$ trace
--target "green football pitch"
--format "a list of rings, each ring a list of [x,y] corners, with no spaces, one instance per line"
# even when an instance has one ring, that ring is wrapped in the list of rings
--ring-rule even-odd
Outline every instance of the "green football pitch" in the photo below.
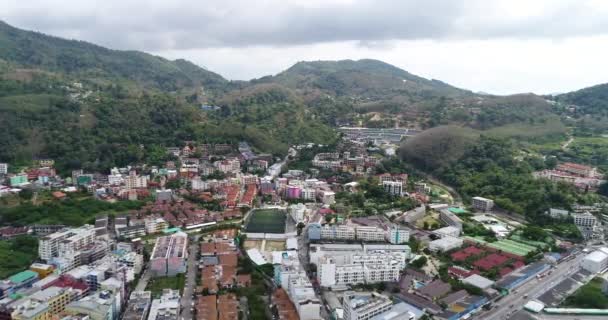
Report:
[[[286,214],[280,210],[270,209],[262,209],[253,211],[247,223],[246,232],[255,233],[285,233],[285,226]]]

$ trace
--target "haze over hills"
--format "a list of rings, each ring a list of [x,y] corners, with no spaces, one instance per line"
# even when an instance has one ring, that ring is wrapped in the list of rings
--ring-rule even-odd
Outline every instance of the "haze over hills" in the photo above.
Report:
[[[442,125],[456,125],[502,132],[521,132],[521,124],[540,128],[537,136],[561,134],[565,131],[559,118],[564,113],[542,97],[532,94],[505,96],[478,94],[452,86],[441,81],[425,79],[381,61],[371,59],[299,62],[279,74],[249,81],[231,81],[185,60],[172,61],[142,52],[110,50],[87,42],[61,39],[35,32],[20,30],[0,21],[0,94],[1,132],[7,138],[0,142],[0,160],[13,161],[39,156],[86,159],[87,165],[103,167],[133,160],[133,155],[121,150],[140,144],[173,145],[185,140],[248,140],[259,150],[280,154],[285,152],[287,144],[307,141],[326,142],[335,138],[331,126],[350,125],[385,127],[402,126],[426,128]],[[606,85],[557,96],[556,101],[578,105],[604,116],[606,111],[604,98]],[[199,108],[202,103],[221,107],[217,112],[204,112]],[[147,157],[147,151],[134,157]]]

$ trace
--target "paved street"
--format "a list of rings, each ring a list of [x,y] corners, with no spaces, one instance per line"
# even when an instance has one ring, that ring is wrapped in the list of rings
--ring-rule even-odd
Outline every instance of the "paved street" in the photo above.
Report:
[[[198,241],[198,237],[196,237],[196,240],[191,242],[189,250],[189,254],[187,264],[187,269],[185,285],[181,301],[182,319],[193,319],[192,311],[193,305],[193,298],[194,290],[196,286],[196,277],[198,265],[198,250],[199,246]]]
[[[146,288],[149,281],[151,277],[151,273],[149,271],[149,263],[144,264],[144,270],[142,276],[141,276],[135,289],[135,291],[144,291]]]
[[[495,320],[499,320],[508,319],[510,314],[522,309],[525,304],[529,301],[536,298],[544,293],[572,274],[578,271],[580,263],[585,255],[581,253],[572,260],[564,262],[558,265],[551,274],[540,280],[534,279],[529,281],[512,292],[496,303],[494,309],[474,315],[474,319]],[[528,297],[524,298],[525,294]]]

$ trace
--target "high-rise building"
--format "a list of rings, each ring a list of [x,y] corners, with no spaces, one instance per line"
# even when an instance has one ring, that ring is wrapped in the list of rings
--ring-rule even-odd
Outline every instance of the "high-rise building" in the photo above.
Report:
[[[403,195],[403,182],[399,181],[383,181],[382,183],[384,190],[388,193],[392,195],[401,196]]]
[[[72,252],[77,251],[94,242],[95,238],[95,228],[91,225],[85,225],[81,227],[69,229],[50,234],[39,239],[39,255],[41,259],[47,261],[54,257],[60,256],[60,253]]]

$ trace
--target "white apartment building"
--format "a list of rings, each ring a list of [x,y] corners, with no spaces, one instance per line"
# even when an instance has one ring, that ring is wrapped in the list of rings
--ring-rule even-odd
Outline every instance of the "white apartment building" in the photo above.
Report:
[[[305,205],[301,203],[297,204],[293,204],[288,207],[288,212],[291,217],[296,223],[303,222],[305,218],[307,209]]]
[[[120,174],[110,174],[112,175],[108,175],[108,183],[111,185],[116,186],[121,185],[124,181],[124,179],[122,175]]]
[[[385,233],[387,241],[392,244],[401,244],[405,243],[409,241],[410,231],[409,229],[401,228],[396,226],[392,226]]]
[[[356,235],[355,232],[355,228],[351,226],[342,225],[338,226],[332,226],[326,225],[320,228],[320,233],[321,239],[333,239],[350,240],[354,240]]]
[[[147,188],[149,176],[145,176],[129,175],[124,179],[125,183],[125,186],[129,189],[143,188]]]
[[[228,173],[239,172],[240,170],[240,161],[236,158],[232,158],[234,159],[228,159],[214,162],[214,166],[220,171],[224,173]]]
[[[357,255],[382,253],[383,254],[401,254],[404,262],[411,255],[411,248],[407,245],[379,244],[310,244],[310,263],[319,264],[322,257],[329,256],[333,258],[336,263],[341,265],[352,263],[352,256]]]
[[[449,236],[454,237],[458,237],[460,234],[461,230],[456,227],[452,226],[446,226],[448,227],[441,228],[433,231],[435,234],[441,237]]]
[[[163,289],[162,296],[158,299],[154,299],[151,304],[150,309],[147,320],[153,320],[162,319],[164,320],[173,319],[177,320],[179,318],[180,310],[180,301],[181,297],[179,291],[180,290]]]
[[[322,319],[320,315],[321,303],[316,296],[314,289],[306,274],[302,272],[289,277],[289,281],[287,293],[294,304],[300,320],[318,320]]]
[[[376,253],[359,253],[344,257],[336,257],[329,255],[321,257],[318,263],[318,279],[321,286],[328,287],[347,285],[351,285],[361,283],[372,283],[398,281],[400,275],[400,271],[404,269],[406,265],[406,254],[402,252],[386,253],[374,252]]]
[[[301,189],[301,195],[300,193],[301,199],[311,201],[315,200],[316,196],[316,192],[315,189],[311,188],[305,188]]]
[[[608,267],[608,248],[603,247],[586,255],[581,263],[581,267],[586,270],[592,273],[598,273],[602,271]]]
[[[549,210],[549,215],[551,218],[558,219],[563,219],[569,217],[570,214],[568,210],[567,210],[551,208]]]
[[[200,178],[200,176],[195,176],[191,181],[191,186],[192,190],[200,191],[201,190],[208,190],[209,188],[209,184],[205,181]]]
[[[579,213],[574,215],[574,224],[580,227],[593,227],[597,223],[597,219],[594,215],[589,212],[585,212],[583,213]]]
[[[257,185],[259,181],[259,178],[255,175],[242,175],[240,178],[240,183],[243,185],[255,184]]]
[[[385,230],[379,227],[373,226],[356,226],[356,239],[364,241],[375,241],[373,242],[385,241]]]
[[[494,205],[494,201],[493,200],[481,197],[473,197],[472,200],[472,205],[475,210],[480,211],[486,212],[491,210],[492,209]]]
[[[463,244],[463,240],[459,238],[448,236],[446,236],[442,238],[437,240],[431,241],[429,244],[429,250],[433,251],[434,252],[445,252],[453,249],[460,248]]]
[[[163,218],[151,216],[149,216],[145,218],[144,219],[145,230],[147,234],[152,234],[159,233],[166,229],[169,225],[168,224]]]
[[[335,203],[335,192],[331,191],[324,190],[319,192],[320,196],[320,199],[323,204],[330,205]]]
[[[344,320],[366,320],[383,313],[391,309],[393,305],[392,300],[388,297],[374,292],[370,293],[364,293],[346,292],[343,297]]]
[[[85,246],[94,242],[95,238],[95,228],[91,225],[85,225],[78,228],[73,228],[50,234],[39,239],[39,255],[41,259],[47,261],[54,257],[60,256],[60,252],[71,252],[79,250]]]
[[[4,175],[8,173],[8,164],[6,163],[0,163],[0,174],[3,174]]]
[[[399,196],[403,195],[403,182],[401,181],[383,181],[382,184],[385,191],[390,194]]]

